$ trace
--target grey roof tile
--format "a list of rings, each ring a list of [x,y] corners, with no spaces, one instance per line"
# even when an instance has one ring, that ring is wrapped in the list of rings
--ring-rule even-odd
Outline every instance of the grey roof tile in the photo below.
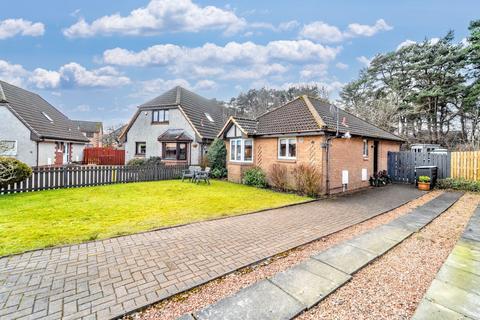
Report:
[[[238,125],[249,134],[254,134],[257,132],[258,126],[258,122],[257,120],[244,118],[238,117],[233,117],[233,118]]]
[[[315,119],[305,102],[302,98],[298,98],[289,102],[258,117],[258,127],[257,134],[277,134],[292,133],[308,131],[320,130],[320,129]]]
[[[40,139],[45,138],[86,142],[89,140],[80,132],[72,121],[57,109],[37,94],[34,93],[0,80],[0,86],[3,93],[2,104],[6,106],[28,127],[33,131],[33,135]],[[50,121],[47,116],[52,120]]]
[[[385,139],[399,141],[403,141],[403,139],[372,124],[353,115],[342,109],[338,108],[339,132],[350,132],[350,134],[368,137]],[[308,98],[326,125],[328,131],[336,131],[337,125],[336,107],[315,98]]]
[[[182,129],[169,129],[164,132],[158,137],[158,141],[193,141],[193,138],[187,133]]]

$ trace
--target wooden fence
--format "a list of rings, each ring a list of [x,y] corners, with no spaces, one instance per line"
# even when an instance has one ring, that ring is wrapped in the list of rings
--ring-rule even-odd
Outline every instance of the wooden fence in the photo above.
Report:
[[[111,165],[125,165],[125,150],[118,150],[111,148],[94,147],[92,148],[85,148],[83,154],[83,164]]]
[[[469,180],[476,181],[480,181],[480,151],[469,151],[465,152],[451,152],[451,178],[463,178]]]
[[[431,153],[422,153],[407,151],[401,152],[388,152],[388,173],[393,181],[412,183],[415,181],[415,167],[422,166],[438,166],[437,177],[441,179],[450,177],[451,166],[450,153],[441,154]]]
[[[167,166],[161,165],[159,166],[75,166],[51,167],[35,167],[31,176],[27,179],[21,182],[11,185],[6,188],[0,188],[0,194],[4,194],[22,192],[27,192],[50,189],[68,188],[90,186],[135,182],[165,180],[179,178],[183,170],[188,167],[184,165],[177,165]]]

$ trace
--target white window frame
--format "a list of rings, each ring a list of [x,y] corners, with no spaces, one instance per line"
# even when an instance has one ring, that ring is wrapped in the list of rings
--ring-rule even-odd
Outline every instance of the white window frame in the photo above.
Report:
[[[46,113],[44,112],[42,112],[43,116],[52,123],[54,122],[52,118]]]
[[[278,151],[277,156],[278,154],[278,159],[283,160],[296,160],[297,157],[296,156],[298,152],[298,142],[296,137],[281,137],[283,138],[278,138],[277,147],[278,147]],[[289,150],[290,140],[294,140],[296,148],[295,149],[295,156],[293,156],[289,155]],[[286,140],[287,141],[286,146],[286,156],[281,156],[281,142],[282,140]]]
[[[15,140],[0,140],[0,144],[3,142],[11,143],[12,141],[14,144],[14,148],[9,150],[3,151],[3,153],[0,149],[0,156],[16,156],[18,151],[18,142]]]
[[[154,109],[156,110],[152,110],[152,123],[164,123],[169,122],[169,109]],[[155,116],[157,116],[157,118],[155,121]],[[161,116],[162,114],[162,118]]]
[[[208,113],[204,113],[206,117],[209,121],[213,123],[214,121],[210,114]]]
[[[368,143],[368,139],[363,139],[363,151],[362,149],[363,156],[364,158],[368,158],[369,154],[368,156],[369,151],[368,148],[369,148]]]
[[[242,163],[240,162],[247,163],[251,163],[253,162],[254,154],[254,143],[253,139],[249,138],[250,139],[230,139],[230,161],[233,162]],[[252,149],[252,159],[250,160],[245,160],[245,141],[251,141]],[[236,159],[236,156],[238,152],[237,149],[238,147],[236,142],[240,141],[240,147],[241,151],[240,155],[240,159]],[[232,150],[232,145],[233,147],[233,153]]]

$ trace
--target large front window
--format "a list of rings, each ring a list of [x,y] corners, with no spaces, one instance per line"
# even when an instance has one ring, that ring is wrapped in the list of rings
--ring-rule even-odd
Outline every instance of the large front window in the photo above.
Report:
[[[187,160],[187,143],[163,143],[163,159],[168,160]]]
[[[280,138],[279,141],[279,145],[278,150],[279,150],[278,154],[278,158],[281,159],[296,159],[296,138]]]
[[[253,139],[231,139],[230,142],[230,160],[238,162],[253,162]]]

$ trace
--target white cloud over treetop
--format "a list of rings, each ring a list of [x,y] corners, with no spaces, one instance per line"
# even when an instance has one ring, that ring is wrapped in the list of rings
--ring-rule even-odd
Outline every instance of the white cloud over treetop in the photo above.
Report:
[[[0,40],[10,38],[18,35],[27,36],[40,36],[44,34],[45,30],[44,24],[39,22],[34,23],[30,21],[22,19],[8,19],[0,21]]]
[[[317,21],[304,25],[299,34],[301,37],[325,43],[334,43],[343,41],[350,38],[361,37],[370,37],[381,31],[388,31],[394,28],[387,24],[384,19],[378,19],[374,25],[367,25],[356,23],[350,23],[345,31],[341,31],[338,27],[330,25],[321,21]]]
[[[202,7],[189,0],[151,0],[147,6],[133,10],[127,16],[122,16],[118,13],[101,17],[88,24],[83,18],[76,23],[64,30],[64,35],[70,38],[85,37],[91,37],[97,35],[110,35],[114,34],[135,35],[143,35],[156,34],[164,32],[178,32],[182,31],[193,32],[211,29],[222,30],[227,34],[233,34],[245,28],[248,23],[242,18],[237,16],[233,11],[223,9],[213,6],[208,6]]]

